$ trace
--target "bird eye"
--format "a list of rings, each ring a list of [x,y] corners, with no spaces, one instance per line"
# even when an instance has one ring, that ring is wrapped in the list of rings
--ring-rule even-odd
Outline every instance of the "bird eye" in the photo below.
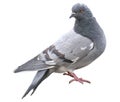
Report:
[[[81,13],[85,12],[81,9],[80,12]]]

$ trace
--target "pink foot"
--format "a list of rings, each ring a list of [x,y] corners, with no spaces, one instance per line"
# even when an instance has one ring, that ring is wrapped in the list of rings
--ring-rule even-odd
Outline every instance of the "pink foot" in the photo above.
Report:
[[[70,80],[69,83],[72,83],[73,81],[77,81],[81,83],[82,85],[84,82],[88,83],[92,83],[90,81],[80,78],[78,78],[75,74],[71,72],[66,72],[68,73],[64,73],[63,75],[67,75],[73,77],[75,79]]]

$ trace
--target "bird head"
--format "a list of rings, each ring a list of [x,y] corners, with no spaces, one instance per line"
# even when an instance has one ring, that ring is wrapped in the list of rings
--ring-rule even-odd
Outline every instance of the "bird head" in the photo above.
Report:
[[[72,13],[70,17],[71,19],[73,17],[77,19],[78,20],[80,20],[92,17],[92,13],[88,7],[86,5],[77,3],[78,4],[75,4],[72,8]]]

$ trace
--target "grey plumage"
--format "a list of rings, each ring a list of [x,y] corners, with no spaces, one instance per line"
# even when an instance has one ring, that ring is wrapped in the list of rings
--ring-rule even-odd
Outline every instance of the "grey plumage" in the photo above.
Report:
[[[69,18],[73,17],[76,19],[74,27],[70,32],[64,35],[57,41],[52,45],[46,49],[34,58],[29,61],[26,63],[20,66],[14,71],[15,73],[23,71],[38,71],[32,83],[26,92],[23,97],[25,97],[31,90],[35,91],[39,84],[52,73],[55,72],[61,73],[62,72],[73,71],[75,70],[83,67],[86,66],[92,62],[104,52],[106,44],[106,42],[103,30],[101,28],[97,22],[89,8],[86,5],[77,3],[72,8],[72,14]]]
[[[25,93],[22,98],[23,98],[32,90],[34,91],[30,94],[32,95],[33,94],[40,83],[51,74],[49,71],[49,69],[45,69],[47,70],[42,70],[37,72],[34,79],[33,80],[31,84]]]

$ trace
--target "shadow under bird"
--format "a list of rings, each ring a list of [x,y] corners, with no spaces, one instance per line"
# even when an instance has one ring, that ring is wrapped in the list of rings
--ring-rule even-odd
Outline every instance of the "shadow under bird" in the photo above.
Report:
[[[23,71],[37,71],[37,72],[31,84],[25,93],[22,98],[23,98],[32,90],[33,90],[31,95],[34,93],[40,83],[44,80],[50,75],[54,72],[60,73],[64,73],[64,75],[67,75],[72,77],[73,79],[68,82],[70,83],[74,81],[77,81],[83,84],[84,82],[89,83],[91,82],[82,78],[78,78],[73,71],[75,70],[86,66],[92,62],[97,58],[104,52],[106,45],[106,41],[104,33],[102,29],[98,23],[97,22],[91,11],[86,5],[77,3],[72,8],[72,14],[70,17],[70,18],[74,17],[75,19],[75,23],[73,28],[70,32],[65,34],[53,44],[38,55],[24,64],[20,66],[14,71],[15,73]]]

